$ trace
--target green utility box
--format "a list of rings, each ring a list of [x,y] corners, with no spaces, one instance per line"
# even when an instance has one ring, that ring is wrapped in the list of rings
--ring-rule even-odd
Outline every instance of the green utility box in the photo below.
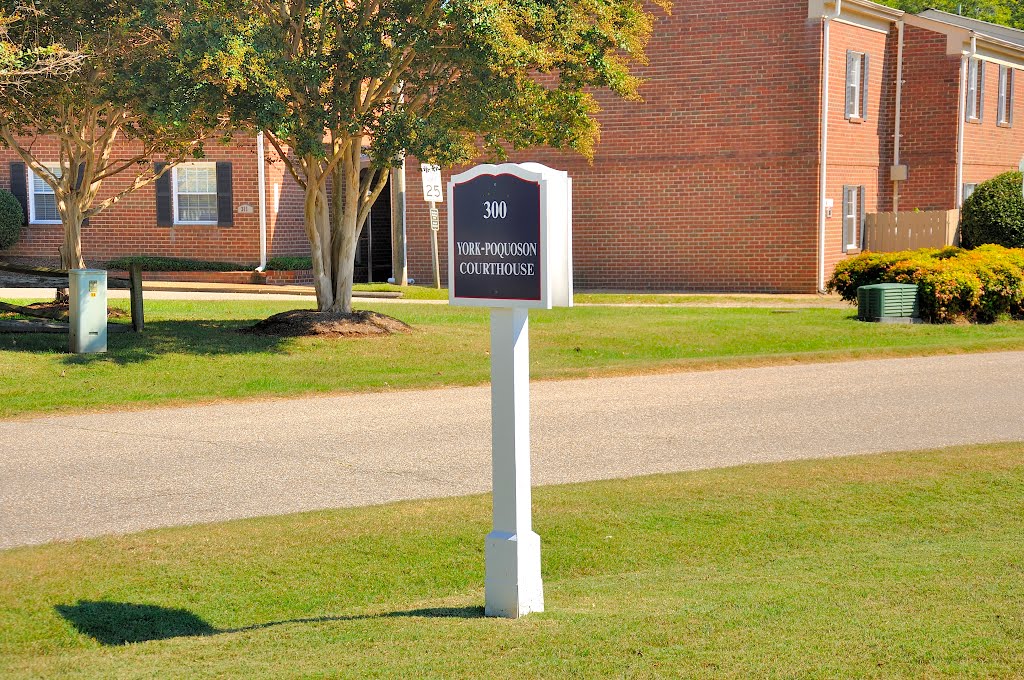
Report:
[[[887,283],[861,286],[857,289],[858,315],[859,320],[864,321],[896,323],[915,323],[920,321],[917,291],[917,286],[912,284],[904,284]]]

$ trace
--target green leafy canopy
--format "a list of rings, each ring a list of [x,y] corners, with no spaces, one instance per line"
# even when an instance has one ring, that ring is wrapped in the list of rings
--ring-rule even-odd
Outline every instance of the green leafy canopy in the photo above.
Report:
[[[637,98],[638,79],[629,72],[632,64],[643,61],[643,49],[650,34],[652,18],[641,2],[630,0],[320,0],[242,0],[223,2],[206,0],[183,29],[194,70],[211,83],[220,83],[225,89],[234,123],[258,126],[294,143],[296,154],[322,154],[325,129],[340,135],[365,136],[376,164],[388,164],[404,151],[447,164],[465,161],[483,152],[502,157],[508,149],[545,145],[592,154],[597,135],[595,89],[606,89],[626,98]]]
[[[879,0],[884,4],[913,13],[917,13],[932,8],[967,17],[1004,25],[1024,30],[1024,3],[1016,0]]]

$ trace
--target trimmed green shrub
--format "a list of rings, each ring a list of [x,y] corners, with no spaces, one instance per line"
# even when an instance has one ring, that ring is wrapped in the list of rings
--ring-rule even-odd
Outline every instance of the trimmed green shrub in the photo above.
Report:
[[[193,259],[149,256],[127,256],[112,260],[106,263],[106,269],[128,270],[132,264],[138,264],[146,271],[211,271],[215,272],[234,271],[245,271],[253,269],[253,267],[227,262],[197,260]]]
[[[890,253],[865,253],[840,263],[828,283],[828,290],[839,293],[844,300],[855,302],[857,287],[879,283],[917,284],[922,318],[935,322],[952,322],[962,320],[986,323],[1006,317],[1024,318],[1024,249],[1007,249],[998,245],[985,245],[972,250],[958,248],[928,249]]]
[[[19,240],[24,220],[23,208],[16,198],[9,191],[0,189],[0,250],[11,248]]]
[[[964,202],[961,220],[961,229],[962,241],[965,247],[972,248],[987,244],[997,244],[1009,248],[1024,248],[1024,193],[1022,193],[1022,172],[1007,172],[978,185],[972,195]]]
[[[312,262],[311,257],[274,257],[267,260],[266,270],[275,271],[306,270],[312,269]]]

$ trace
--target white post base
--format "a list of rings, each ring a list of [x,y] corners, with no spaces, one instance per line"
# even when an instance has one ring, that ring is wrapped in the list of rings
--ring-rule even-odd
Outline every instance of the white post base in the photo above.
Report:
[[[519,535],[494,530],[487,536],[486,543],[485,615],[490,617],[518,618],[533,612],[544,612],[543,587],[541,577],[540,536],[532,531]]]

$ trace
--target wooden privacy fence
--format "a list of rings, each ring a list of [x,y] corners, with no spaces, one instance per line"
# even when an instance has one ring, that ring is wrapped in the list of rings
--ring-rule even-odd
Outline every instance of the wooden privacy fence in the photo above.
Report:
[[[865,231],[865,250],[880,252],[891,252],[929,247],[938,248],[950,245],[959,245],[960,240],[959,227],[959,210],[931,211],[868,214],[866,218]]]
[[[44,288],[65,289],[69,287],[68,271],[43,267],[36,267],[0,262],[0,287],[23,288]],[[129,278],[107,277],[107,289],[126,289],[130,291],[130,298],[132,325],[133,331],[140,332],[144,329],[144,312],[142,286],[142,271],[140,265],[134,264],[129,271]],[[57,314],[0,302],[0,310],[11,311],[26,315],[60,320]]]

